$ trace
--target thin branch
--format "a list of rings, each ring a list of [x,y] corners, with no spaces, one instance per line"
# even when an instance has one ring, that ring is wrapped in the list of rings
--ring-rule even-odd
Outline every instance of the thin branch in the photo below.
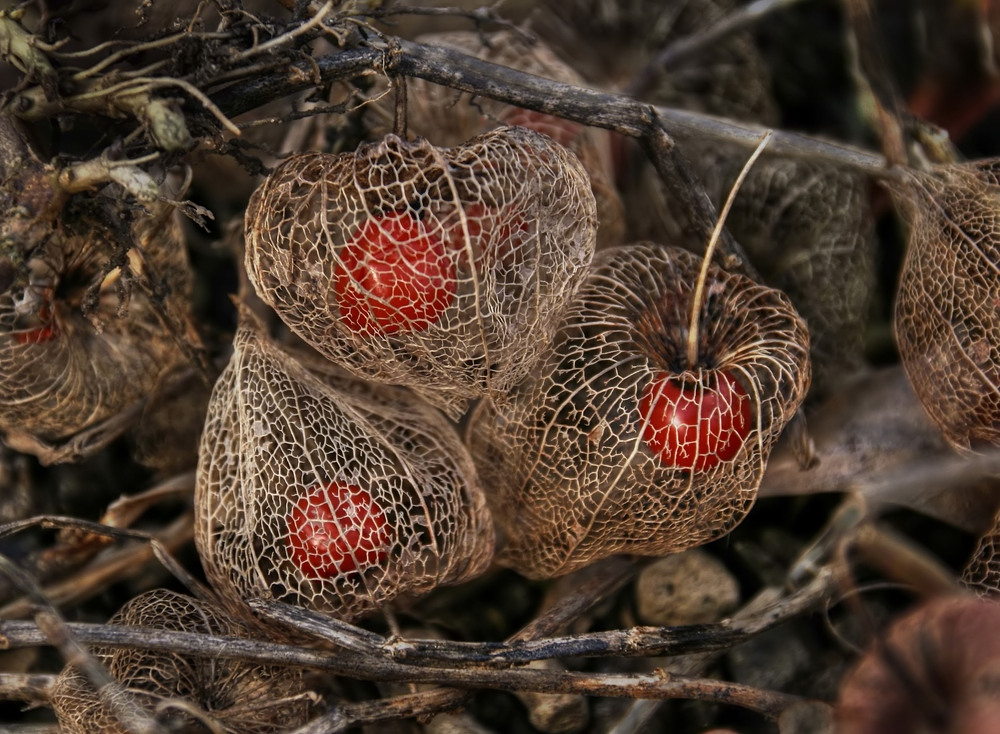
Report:
[[[91,597],[119,580],[132,576],[156,556],[153,542],[157,541],[170,552],[175,552],[193,539],[193,526],[191,516],[188,512],[176,520],[162,532],[154,536],[147,536],[148,541],[140,545],[129,545],[106,554],[68,578],[45,587],[43,594],[56,605],[65,605]],[[0,609],[0,618],[13,619],[31,614],[33,603],[30,596],[10,602]]]
[[[806,611],[820,607],[836,590],[831,574],[821,574],[795,594],[781,600],[765,612],[746,618],[725,620],[716,624],[672,627],[641,627],[531,640],[514,640],[506,642],[472,642],[386,638],[364,631],[362,636],[351,633],[353,626],[305,609],[270,601],[254,602],[254,609],[293,627],[342,647],[346,638],[351,638],[350,650],[355,653],[386,658],[409,665],[452,665],[501,666],[520,665],[539,660],[572,657],[664,656],[706,652],[731,647]],[[381,638],[380,644],[372,644],[376,638]]]
[[[612,556],[577,574],[586,578],[581,583],[572,586],[572,590],[550,606],[547,611],[509,638],[508,642],[535,640],[554,634],[630,582],[637,570],[636,563],[622,556]],[[440,713],[461,706],[468,695],[466,690],[447,688],[377,701],[354,704],[343,704],[299,730],[294,734],[337,734],[359,724]],[[342,633],[340,645],[367,655],[373,655],[386,641],[380,636],[347,624],[333,621]]]
[[[45,705],[49,703],[51,690],[57,676],[50,674],[26,673],[10,673],[0,672],[0,700],[13,701],[21,701],[32,704]]]
[[[360,725],[436,714],[456,708],[468,696],[467,691],[449,688],[442,688],[417,693],[369,701],[338,704],[325,716],[316,719],[295,731],[291,734],[340,734]]]
[[[782,599],[768,610],[748,618],[727,620],[714,624],[673,627],[638,627],[529,641],[499,642],[462,642],[431,640],[390,640],[366,630],[356,638],[359,644],[329,654],[292,646],[237,638],[143,629],[117,625],[74,624],[68,626],[83,643],[113,647],[125,647],[252,660],[262,663],[296,665],[331,670],[347,676],[363,678],[384,664],[394,680],[440,681],[414,678],[425,664],[510,666],[559,657],[608,657],[681,655],[727,648],[824,604],[837,589],[832,573],[824,571],[795,594]],[[273,602],[261,602],[256,605],[288,620],[298,628],[339,644],[342,640],[335,631],[346,624],[307,610]],[[31,622],[0,621],[0,650],[46,644],[46,640]],[[426,668],[432,670],[447,672],[448,668]],[[361,666],[354,675],[353,666],[358,662]]]
[[[676,40],[664,48],[639,74],[626,91],[627,94],[638,97],[646,92],[659,73],[680,67],[698,54],[711,49],[719,43],[739,32],[748,29],[770,14],[797,3],[802,0],[756,0],[746,5],[734,10],[716,24],[698,33]]]
[[[670,134],[678,137],[698,135],[754,149],[767,128],[756,124],[739,122],[700,113],[665,107],[654,107],[626,96],[561,83],[487,62],[450,49],[401,40],[398,50],[391,52],[384,48],[364,47],[314,59],[323,81],[327,82],[376,71],[387,76],[397,73],[416,77],[461,91],[561,117],[587,125],[604,128],[632,137],[641,137],[653,124],[660,124]],[[310,74],[313,63],[299,62],[270,75],[260,75],[251,80],[234,84],[210,96],[227,117],[237,116],[276,99],[311,88],[314,84]],[[879,178],[896,178],[897,174],[887,168],[884,157],[876,153],[810,136],[775,130],[768,154],[821,161],[851,168]]]
[[[716,680],[691,679],[657,674],[613,674],[555,671],[531,668],[500,669],[415,666],[341,650],[325,653],[299,647],[237,638],[114,625],[68,624],[66,629],[78,643],[111,647],[124,647],[206,657],[220,657],[282,665],[294,665],[322,669],[344,677],[384,682],[432,683],[460,688],[484,688],[513,691],[534,691],[542,693],[569,693],[596,696],[638,698],[693,698],[740,706],[773,718],[799,697]],[[0,622],[0,649],[49,644],[49,639],[34,622]]]
[[[287,33],[274,37],[263,43],[251,47],[242,52],[236,57],[239,62],[243,62],[252,57],[289,43],[296,38],[308,33],[317,27],[322,25],[333,6],[333,0],[329,0],[307,21],[297,26]]]
[[[613,556],[596,563],[586,570],[586,580],[575,586],[573,592],[563,597],[549,607],[545,613],[537,617],[508,639],[508,644],[520,641],[540,640],[561,631],[588,611],[616,593],[633,579],[639,568],[635,562],[622,556]]]

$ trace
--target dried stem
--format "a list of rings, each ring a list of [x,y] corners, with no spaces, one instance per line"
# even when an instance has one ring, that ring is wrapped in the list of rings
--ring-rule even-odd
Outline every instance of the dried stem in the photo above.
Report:
[[[50,698],[50,690],[57,676],[48,674],[29,673],[25,674],[0,672],[0,700],[13,701],[22,701],[32,704],[43,705],[47,704]]]
[[[399,40],[398,48],[364,47],[289,65],[280,71],[235,84],[211,96],[216,105],[229,117],[245,113],[265,103],[314,86],[309,73],[317,67],[324,82],[346,78],[375,70],[384,75],[404,74],[479,96],[550,114],[587,125],[605,128],[626,136],[641,138],[654,128],[673,134],[696,134],[754,149],[767,128],[694,112],[650,105],[621,94],[608,93],[554,81],[478,59],[455,50]],[[804,135],[775,130],[769,149],[770,154],[821,161],[855,169],[869,175],[884,178],[896,178],[897,174],[886,169],[885,159],[879,154]]]
[[[531,640],[514,639],[508,642],[461,642],[442,640],[416,640],[382,637],[317,613],[277,602],[258,601],[251,604],[255,610],[292,627],[358,654],[390,660],[410,666],[443,665],[508,666],[555,658],[681,655],[728,648],[807,610],[817,608],[833,593],[834,585],[829,574],[821,573],[799,591],[752,617],[728,620],[711,625],[695,625],[675,627],[641,627]]]
[[[459,705],[468,694],[463,690],[444,688],[370,701],[339,704],[327,715],[317,719],[296,730],[291,734],[340,734],[360,725],[422,716],[439,713],[452,709]]]
[[[125,546],[101,557],[88,567],[78,572],[71,577],[47,586],[42,593],[55,604],[64,605],[92,597],[113,583],[133,575],[155,556],[154,547],[148,542]],[[183,515],[155,537],[171,553],[193,541],[193,527],[191,514]],[[33,603],[30,596],[13,601],[0,609],[0,618],[11,619],[23,617],[31,613]]]
[[[461,688],[484,688],[513,691],[534,691],[542,693],[569,693],[597,696],[637,698],[694,698],[741,706],[774,717],[799,697],[716,680],[703,680],[652,674],[611,674],[552,671],[530,668],[496,669],[473,667],[452,668],[423,665],[417,666],[340,650],[330,654],[293,646],[229,637],[136,628],[114,625],[68,624],[67,629],[79,643],[112,647],[125,647],[199,656],[233,658],[250,661],[317,668],[345,677],[385,682],[433,683]],[[9,648],[49,644],[48,638],[35,622],[0,622],[0,646]],[[623,644],[622,649],[634,649],[631,644]]]
[[[801,0],[757,0],[734,10],[716,24],[700,32],[674,41],[664,48],[640,73],[626,91],[629,95],[639,97],[647,91],[659,72],[677,68],[702,52],[709,50],[731,36],[752,26],[774,12],[795,4]]]
[[[758,145],[741,170],[728,195],[706,248],[692,298],[689,328],[687,338],[687,367],[692,370],[696,367],[699,347],[700,316],[705,286],[711,261],[728,216],[739,190],[754,164],[760,156],[772,138],[772,131],[768,130],[761,139]]]

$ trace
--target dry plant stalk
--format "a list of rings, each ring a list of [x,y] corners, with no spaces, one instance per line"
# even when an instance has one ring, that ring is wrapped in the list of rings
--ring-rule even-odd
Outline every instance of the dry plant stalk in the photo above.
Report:
[[[901,272],[893,322],[903,366],[925,410],[954,448],[965,452],[1000,443],[1000,241],[996,210],[1000,207],[1000,161],[994,159],[940,166],[927,173],[907,169],[903,183],[891,187],[894,200],[910,221],[909,243]]]
[[[180,227],[171,204],[147,201],[146,210],[136,212],[120,191],[86,192],[67,197],[57,186],[54,167],[40,162],[9,117],[0,117],[0,146],[5,156],[0,176],[0,400],[0,428],[47,440],[65,437],[112,416],[152,391],[160,375],[182,362],[182,354],[160,314],[167,312],[186,313],[191,278]],[[161,186],[166,199],[178,199],[184,176],[167,173]],[[161,284],[163,291],[139,287],[142,282]]]
[[[96,654],[122,688],[98,691],[78,668],[66,666],[52,690],[51,701],[64,734],[128,734],[132,722],[122,721],[107,696],[115,696],[128,705],[118,707],[118,712],[138,705],[151,717],[157,715],[171,729],[197,730],[211,722],[212,730],[232,734],[259,734],[302,725],[307,721],[310,707],[301,669],[253,663],[211,655],[202,656],[125,648],[96,650]],[[238,621],[193,598],[159,588],[131,599],[108,623],[135,627],[239,637],[249,633]]]
[[[526,376],[552,338],[562,314],[584,278],[593,253],[596,227],[595,204],[586,173],[574,155],[544,136],[522,128],[501,128],[450,149],[439,149],[423,141],[409,143],[393,135],[344,155],[302,154],[282,164],[252,196],[246,215],[247,271],[259,295],[274,308],[289,327],[330,360],[364,377],[386,383],[407,385],[431,396],[454,416],[460,413],[466,400],[485,395],[498,400]]]
[[[702,263],[692,253],[648,242],[602,251],[563,326],[554,348],[533,377],[515,389],[506,405],[483,403],[475,415],[469,441],[496,519],[507,537],[501,560],[531,578],[558,576],[614,553],[661,555],[708,542],[732,529],[752,506],[770,450],[806,393],[810,378],[808,330],[782,293],[713,267],[709,271],[705,298],[701,307],[699,349],[696,364],[687,364],[686,352],[693,286]]]
[[[236,334],[233,358],[215,386],[203,435],[197,476],[195,540],[207,575],[215,589],[239,608],[250,599],[275,599],[351,620],[377,609],[401,595],[417,595],[442,584],[455,584],[481,573],[492,559],[493,529],[472,462],[454,429],[442,415],[401,388],[368,385],[339,371],[316,375],[248,324]]]
[[[875,284],[875,236],[868,181],[854,171],[830,165],[765,156],[750,173],[727,220],[727,227],[753,260],[766,283],[785,292],[810,327],[813,374],[812,396],[860,369],[864,362],[865,334],[868,327],[870,303]],[[717,201],[723,200],[739,168],[740,149],[704,141],[684,140],[685,150],[695,159],[711,196]]]
[[[499,125],[518,125],[545,134],[577,155],[588,174],[596,202],[599,223],[597,236],[598,246],[621,244],[624,237],[624,207],[614,185],[611,137],[609,131],[526,109],[463,93],[419,79],[408,79],[407,83],[407,126],[410,133],[427,139],[437,146],[454,146]],[[522,34],[506,31],[489,34],[457,31],[418,36],[416,42],[455,49],[470,56],[546,78],[579,86],[587,86],[583,78],[541,41],[528,42]],[[394,122],[394,95],[385,93],[384,85],[378,85],[371,96],[376,96],[377,102],[366,107],[366,122],[371,134],[378,139],[392,130]]]

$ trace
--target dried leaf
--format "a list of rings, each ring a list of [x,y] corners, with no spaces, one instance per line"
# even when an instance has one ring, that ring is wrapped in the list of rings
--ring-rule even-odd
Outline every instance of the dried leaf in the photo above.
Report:
[[[970,532],[983,533],[1000,496],[992,479],[1000,464],[1000,456],[980,457],[976,461],[954,455],[924,412],[899,366],[865,374],[842,386],[809,413],[808,430],[817,463],[805,470],[801,467],[794,447],[783,440],[771,455],[759,494],[766,497],[858,491],[876,511],[902,506],[942,520]]]
[[[58,202],[50,168],[37,161],[22,142],[19,147],[9,148],[0,183],[0,396],[0,429],[48,440],[67,437],[112,416],[146,395],[162,372],[183,361],[180,350],[160,316],[163,310],[186,314],[190,275],[180,227],[171,207],[154,203],[147,212],[132,212],[120,195],[76,194],[63,205]],[[153,280],[164,287],[159,304],[138,285],[141,279]],[[17,145],[17,132],[10,120],[0,117],[5,143]],[[162,186],[175,199],[180,177],[168,176]]]

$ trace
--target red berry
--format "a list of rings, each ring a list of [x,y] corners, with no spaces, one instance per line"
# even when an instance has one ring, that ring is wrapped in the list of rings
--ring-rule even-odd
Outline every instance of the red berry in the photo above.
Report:
[[[543,113],[518,107],[514,107],[502,115],[503,122],[510,125],[525,127],[548,136],[563,146],[570,146],[580,135],[583,126],[578,123]]]
[[[354,485],[333,482],[328,484],[312,486],[298,501],[287,518],[288,544],[293,563],[310,579],[324,579],[357,571],[363,571],[384,561],[392,538],[385,515],[368,492]]]
[[[23,345],[32,344],[38,344],[50,341],[55,338],[57,331],[54,324],[49,324],[38,328],[13,332],[13,337],[18,343]]]
[[[498,264],[505,267],[513,267],[523,243],[529,230],[527,223],[517,214],[511,215],[508,210],[502,210],[479,203],[474,203],[464,207],[467,227],[463,228],[461,220],[456,215],[455,222],[448,230],[448,247],[460,253],[466,252],[466,232],[476,263],[488,267],[494,267]]]
[[[38,344],[50,341],[55,338],[58,331],[57,325],[53,318],[52,310],[49,304],[45,304],[40,309],[38,313],[38,318],[43,324],[34,328],[19,330],[12,332],[13,337],[18,343],[23,345],[32,344]]]
[[[422,331],[438,320],[453,301],[456,289],[455,266],[440,237],[428,232],[420,221],[407,212],[395,212],[373,218],[365,222],[341,251],[335,274],[335,290],[343,323],[355,333],[373,334],[379,332],[385,334]]]
[[[641,395],[639,409],[643,422],[642,438],[664,464],[687,470],[704,471],[736,456],[749,433],[752,420],[751,402],[744,388],[728,371],[707,373],[715,376],[715,385],[683,382],[675,376],[662,373],[654,376]]]

